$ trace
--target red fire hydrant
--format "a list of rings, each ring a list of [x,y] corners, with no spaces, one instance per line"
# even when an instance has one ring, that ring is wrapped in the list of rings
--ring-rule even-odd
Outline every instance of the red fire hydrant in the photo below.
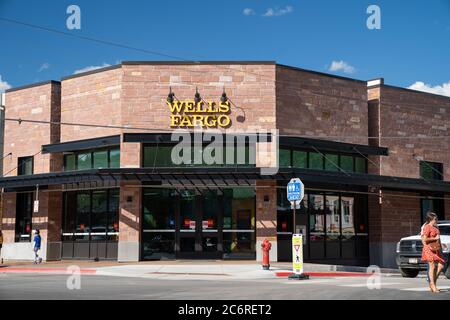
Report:
[[[262,266],[264,270],[269,270],[270,268],[270,264],[269,253],[271,249],[271,243],[266,239],[265,238],[261,245],[263,256],[263,261]]]

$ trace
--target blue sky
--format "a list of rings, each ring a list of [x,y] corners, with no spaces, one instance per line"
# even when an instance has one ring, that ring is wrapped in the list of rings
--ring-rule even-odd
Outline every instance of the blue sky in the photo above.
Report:
[[[192,60],[275,60],[279,63],[366,80],[382,76],[388,84],[406,87],[416,83],[416,88],[450,95],[450,0],[385,0],[226,0],[196,0],[191,1],[179,0],[151,1],[137,0],[119,1],[97,0],[45,0],[35,1],[13,0],[0,0],[0,18],[9,18],[78,35],[109,41]],[[0,20],[0,88],[11,87],[52,79],[56,80],[86,68],[114,64],[124,60],[169,60],[160,56],[90,42],[76,38],[34,29]],[[81,9],[81,30],[70,30],[66,29],[67,7],[76,3]],[[366,10],[371,3],[381,7],[381,30],[369,30],[366,26],[367,15]]]

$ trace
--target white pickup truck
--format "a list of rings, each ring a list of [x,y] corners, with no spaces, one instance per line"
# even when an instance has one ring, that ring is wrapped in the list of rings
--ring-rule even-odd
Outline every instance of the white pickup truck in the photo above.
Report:
[[[427,270],[427,265],[421,261],[422,251],[423,246],[420,234],[417,235],[403,238],[397,243],[397,255],[396,262],[403,277],[414,278],[420,273],[418,272]],[[448,259],[450,251],[450,221],[441,221],[437,224],[441,234],[442,253],[446,264],[444,269],[444,273],[447,278],[450,279],[450,268],[448,268]]]

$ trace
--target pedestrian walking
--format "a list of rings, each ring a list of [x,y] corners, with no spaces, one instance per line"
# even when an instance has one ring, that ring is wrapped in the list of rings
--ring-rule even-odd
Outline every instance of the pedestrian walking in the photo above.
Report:
[[[1,255],[2,246],[3,242],[3,237],[2,230],[0,230],[0,263],[3,264],[3,257]]]
[[[441,292],[436,285],[440,274],[444,267],[445,262],[442,256],[441,250],[440,235],[439,228],[438,230],[437,225],[438,219],[436,214],[430,211],[427,215],[427,223],[423,230],[422,240],[423,240],[425,245],[423,246],[422,255],[422,261],[427,262],[429,267],[429,275],[430,283],[429,281],[430,290],[435,293]]]
[[[39,258],[38,251],[40,250],[41,246],[41,238],[39,229],[38,228],[35,232],[34,241],[33,239],[34,244],[33,248],[34,254],[35,252],[34,264],[37,264],[42,262],[42,258],[40,256]]]
[[[422,246],[423,248],[426,244],[423,237],[423,233],[424,229],[427,224],[427,222],[426,222],[422,225],[421,229],[420,234],[422,241]],[[429,270],[429,266],[427,262],[427,268],[426,272],[427,278],[427,282],[430,283]],[[427,214],[431,212],[432,211],[428,211]]]

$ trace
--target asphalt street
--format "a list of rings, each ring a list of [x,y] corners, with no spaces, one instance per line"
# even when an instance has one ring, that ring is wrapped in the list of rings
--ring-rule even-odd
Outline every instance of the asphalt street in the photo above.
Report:
[[[345,300],[386,299],[390,300],[403,299],[450,299],[450,280],[442,278],[438,285],[443,291],[437,295],[429,292],[426,281],[423,276],[413,279],[408,279],[395,275],[388,276],[383,275],[380,280],[380,289],[369,289],[367,283],[371,284],[376,287],[376,282],[366,277],[320,277],[305,281],[292,281],[285,278],[237,280],[224,279],[190,280],[188,276],[176,276],[159,279],[140,277],[128,277],[85,275],[81,275],[80,289],[68,289],[67,285],[68,275],[22,274],[0,274],[0,299],[40,299],[44,300],[61,299],[117,299],[121,300],[134,299],[152,299],[215,300],[219,299],[242,300],[254,299],[259,300],[272,299],[276,300],[335,299]]]

